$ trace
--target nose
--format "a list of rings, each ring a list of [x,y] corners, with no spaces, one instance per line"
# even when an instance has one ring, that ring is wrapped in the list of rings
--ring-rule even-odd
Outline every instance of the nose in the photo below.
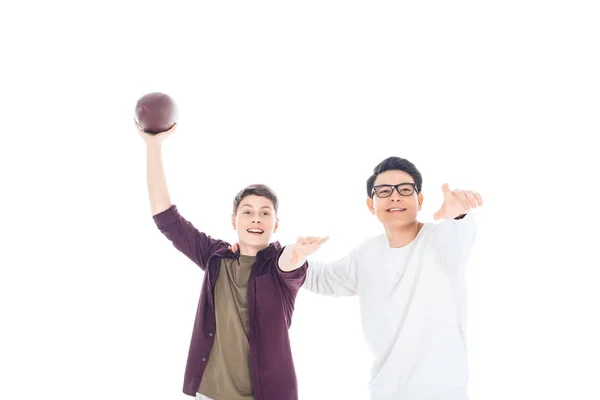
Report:
[[[252,223],[261,223],[262,221],[261,222],[260,218],[253,218],[252,221]]]
[[[396,189],[392,191],[392,195],[390,196],[390,200],[394,202],[396,201],[401,202],[403,202],[403,199],[399,192],[399,190],[398,188],[394,188]]]

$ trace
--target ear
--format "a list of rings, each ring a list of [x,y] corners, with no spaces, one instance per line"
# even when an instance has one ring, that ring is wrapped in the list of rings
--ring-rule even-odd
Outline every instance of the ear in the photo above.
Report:
[[[273,230],[273,234],[274,233],[276,232],[278,228],[279,220],[277,217],[276,220]]]
[[[367,207],[368,207],[372,215],[375,215],[374,201],[373,198],[369,197],[366,200]]]
[[[236,215],[234,214],[233,213],[231,217],[233,230],[234,230],[238,229],[236,227]]]
[[[418,196],[418,211],[422,210],[421,209],[424,198],[422,193],[419,193]]]

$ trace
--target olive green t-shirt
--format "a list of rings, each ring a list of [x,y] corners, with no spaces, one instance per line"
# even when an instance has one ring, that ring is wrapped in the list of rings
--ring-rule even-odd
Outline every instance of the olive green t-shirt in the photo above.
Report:
[[[220,272],[216,283],[214,296],[215,304],[216,328],[213,346],[198,390],[200,394],[219,400],[254,400],[249,361],[247,292],[248,282],[251,269],[257,257],[240,255],[239,259],[230,259],[222,258],[220,266]]]

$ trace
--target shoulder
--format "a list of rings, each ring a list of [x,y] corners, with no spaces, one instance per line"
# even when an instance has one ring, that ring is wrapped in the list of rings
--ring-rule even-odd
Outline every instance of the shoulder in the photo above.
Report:
[[[365,256],[371,256],[380,253],[382,248],[384,248],[387,242],[387,238],[384,232],[380,234],[369,236],[360,242],[352,251],[353,255],[359,258]]]

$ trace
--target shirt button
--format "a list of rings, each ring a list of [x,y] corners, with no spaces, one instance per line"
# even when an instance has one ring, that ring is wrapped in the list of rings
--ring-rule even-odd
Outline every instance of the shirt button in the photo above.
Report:
[[[209,333],[209,336],[212,337],[213,335],[213,333]]]
[[[206,358],[202,358],[202,361],[205,362],[206,362]]]

